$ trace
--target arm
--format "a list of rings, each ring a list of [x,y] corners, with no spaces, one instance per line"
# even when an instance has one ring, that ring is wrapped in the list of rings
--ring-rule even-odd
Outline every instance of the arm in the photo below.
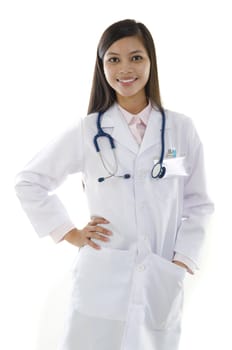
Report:
[[[188,153],[188,165],[189,175],[186,179],[184,189],[183,215],[182,222],[178,231],[175,249],[175,254],[180,254],[188,258],[195,264],[196,268],[198,268],[200,252],[204,242],[207,223],[210,215],[214,209],[214,205],[208,196],[207,191],[205,176],[204,161],[203,148],[193,124],[190,121],[187,135],[189,140]]]
[[[24,210],[36,232],[41,237],[48,235],[52,232],[57,232],[59,239],[67,232],[75,227],[64,206],[56,194],[52,193],[57,187],[61,185],[69,174],[72,174],[83,170],[83,164],[82,125],[81,121],[76,125],[71,127],[44,147],[24,168],[23,170],[16,175],[15,184],[16,193]]]

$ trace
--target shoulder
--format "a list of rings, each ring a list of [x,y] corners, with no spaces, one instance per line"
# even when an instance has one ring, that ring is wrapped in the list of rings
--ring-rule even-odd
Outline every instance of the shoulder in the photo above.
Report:
[[[92,129],[94,133],[95,131],[96,133],[96,129],[98,113],[97,112],[95,113],[88,114],[82,118],[82,127],[84,132],[86,133],[90,132]]]
[[[167,109],[165,109],[166,118],[166,122],[167,128],[169,127],[171,128],[178,129],[181,131],[186,133],[186,135],[192,134],[197,134],[196,127],[195,127],[193,119],[189,116],[183,113]]]
[[[103,112],[106,115],[110,115],[111,113],[115,113],[115,112],[119,113],[117,106],[117,103],[116,102],[112,104],[108,109]],[[93,113],[87,114],[84,119],[89,120],[96,120],[99,113],[100,112],[95,112]]]
[[[87,122],[96,121],[98,114],[98,112],[94,112],[96,113],[92,113],[88,114],[83,118],[81,119],[85,122],[86,120]]]
[[[101,123],[101,126],[103,126],[109,122],[109,119],[111,122],[114,116],[119,114],[118,108],[117,107],[115,103],[112,106],[107,109],[104,113],[104,117]],[[97,125],[97,121],[99,113],[100,112],[93,112],[95,113],[87,114],[83,119],[84,126],[89,127],[94,127]]]
[[[166,119],[167,117],[167,122],[173,125],[188,125],[193,124],[193,122],[191,118],[185,114],[180,112],[175,111],[167,109],[165,109]]]
[[[186,115],[186,114],[166,109],[165,108],[165,112],[167,121],[166,126],[174,131],[181,138],[186,140],[186,143],[190,143],[198,145],[202,142],[201,141],[199,135],[195,126],[194,121],[191,117]]]

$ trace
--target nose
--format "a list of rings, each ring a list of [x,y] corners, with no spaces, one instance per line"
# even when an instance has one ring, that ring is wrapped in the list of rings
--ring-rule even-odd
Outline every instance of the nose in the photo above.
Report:
[[[119,69],[119,73],[122,74],[124,74],[131,73],[133,70],[131,66],[130,62],[121,62]]]

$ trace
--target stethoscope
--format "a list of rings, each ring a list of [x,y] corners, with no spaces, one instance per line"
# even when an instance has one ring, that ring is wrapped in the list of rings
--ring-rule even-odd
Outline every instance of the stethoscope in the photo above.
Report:
[[[130,179],[131,175],[127,173],[123,175],[116,175],[118,168],[118,164],[115,149],[115,145],[114,140],[111,135],[103,131],[101,124],[102,117],[104,113],[99,111],[96,124],[97,126],[97,133],[94,137],[93,141],[96,151],[99,155],[102,163],[109,176],[103,177],[98,178],[98,182],[102,182],[112,177],[120,177],[126,179]],[[155,179],[159,179],[163,178],[166,172],[166,168],[163,165],[164,156],[165,152],[165,130],[166,118],[164,110],[161,107],[160,111],[162,115],[161,141],[161,152],[160,157],[157,163],[155,163],[151,171],[151,176]],[[104,160],[101,154],[101,151],[97,140],[101,137],[106,137],[110,144],[113,154],[115,162],[115,168],[113,171],[109,169]]]

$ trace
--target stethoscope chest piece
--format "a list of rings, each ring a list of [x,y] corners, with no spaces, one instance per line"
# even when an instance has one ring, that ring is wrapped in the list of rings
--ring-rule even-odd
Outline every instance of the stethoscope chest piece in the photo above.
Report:
[[[157,162],[153,167],[151,173],[152,178],[162,178],[164,177],[166,172],[166,168],[159,162]]]

